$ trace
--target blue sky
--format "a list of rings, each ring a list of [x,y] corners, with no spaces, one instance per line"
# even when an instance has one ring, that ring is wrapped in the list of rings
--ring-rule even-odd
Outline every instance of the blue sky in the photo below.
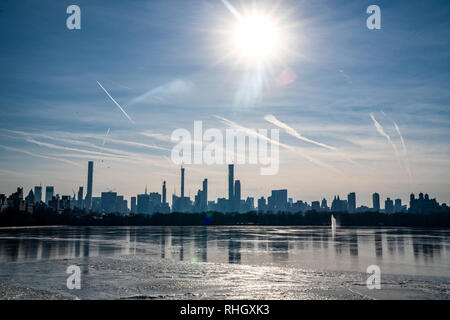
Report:
[[[370,205],[371,194],[376,191],[384,197],[408,199],[409,192],[428,192],[440,202],[450,202],[450,151],[449,136],[450,114],[450,25],[450,3],[446,1],[369,1],[281,0],[273,14],[289,37],[283,47],[290,52],[266,68],[265,83],[256,96],[246,96],[249,90],[248,67],[229,56],[226,35],[235,19],[220,0],[118,1],[19,1],[5,0],[0,3],[0,193],[11,193],[19,184],[29,190],[34,184],[55,185],[59,194],[72,194],[72,190],[86,184],[87,160],[95,159],[94,195],[111,188],[127,197],[142,192],[147,184],[150,191],[159,191],[162,179],[167,180],[169,192],[179,191],[179,168],[168,160],[173,143],[169,137],[176,128],[193,129],[193,120],[202,120],[204,128],[229,128],[217,115],[249,128],[277,128],[263,118],[270,114],[308,138],[336,147],[341,152],[334,152],[297,139],[282,130],[279,142],[300,148],[306,154],[327,165],[321,166],[287,150],[280,150],[280,174],[273,176],[259,176],[259,166],[236,167],[236,176],[242,180],[243,196],[268,196],[271,189],[288,187],[290,198],[312,201],[356,191],[358,204]],[[205,176],[210,180],[210,200],[227,194],[226,166],[187,166],[187,191],[193,196]],[[82,30],[71,31],[66,28],[66,7],[75,3],[81,7]],[[368,30],[366,8],[374,3],[381,7],[382,30]],[[136,123],[129,122],[99,87],[98,80],[124,108]],[[396,155],[393,146],[376,129],[371,113],[389,136],[400,154]],[[258,10],[266,11],[274,7],[274,1],[254,1]],[[294,76],[286,85],[277,85],[277,80],[284,71]],[[229,1],[238,10],[245,12],[251,1]],[[401,131],[406,151],[395,128],[394,121]],[[109,128],[110,132],[102,150],[103,139]],[[356,164],[347,162],[342,154],[352,159]],[[339,175],[329,167],[344,173]]]

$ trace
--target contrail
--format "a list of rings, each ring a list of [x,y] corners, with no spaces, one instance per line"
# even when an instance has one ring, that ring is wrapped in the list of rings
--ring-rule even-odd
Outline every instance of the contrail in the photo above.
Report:
[[[73,165],[78,167],[82,167],[79,164],[73,161],[68,160],[50,156],[47,156],[39,154],[24,150],[10,147],[2,145],[0,145],[0,148],[2,148],[9,151],[14,152],[22,153],[28,155],[35,157],[58,161]]]
[[[393,121],[392,122],[397,133],[400,139],[402,146],[402,154],[407,173],[410,178],[412,178],[412,174],[409,163],[408,158],[408,154],[405,141],[404,140],[403,136],[399,127],[395,121],[389,116],[387,115],[382,111],[380,112],[391,121]]]
[[[317,165],[328,169],[342,176],[346,176],[340,171],[332,166],[325,163],[306,154],[302,149],[298,148],[285,144],[279,142],[269,138],[259,133],[252,129],[244,127],[234,122],[220,116],[215,115],[213,116],[222,121],[230,126],[242,131],[250,135],[256,136],[273,144],[275,144],[283,148],[296,153],[313,163]]]
[[[231,4],[228,0],[221,0],[222,2],[226,7],[238,20],[242,20],[242,16]]]
[[[103,148],[106,142],[106,140],[110,132],[110,128],[109,127],[106,133],[102,143],[102,146]]]
[[[98,80],[97,82],[98,84],[101,88],[108,96],[113,102],[122,112],[128,119],[133,125],[134,123],[134,122],[131,118],[125,111],[116,101],[109,93],[101,84]]]
[[[394,151],[396,157],[401,167],[404,167],[401,160],[399,152],[397,148],[393,142],[390,136],[386,133],[381,125],[375,118],[374,114],[370,112],[370,116],[373,121],[376,128],[379,133],[386,138],[388,142],[392,147]]]
[[[294,129],[291,127],[275,118],[275,116],[271,115],[267,115],[263,118],[267,121],[283,129],[289,134],[295,137],[300,140],[308,142],[319,146],[336,152],[344,158],[349,162],[357,166],[361,166],[360,164],[352,159],[346,154],[344,152],[340,151],[335,147],[309,139],[309,138],[304,137]]]
[[[101,156],[105,154],[102,152],[93,151],[76,148],[64,146],[57,145],[40,141],[36,140],[32,138],[27,138],[26,141],[34,144],[52,149],[55,149],[67,151],[76,152],[94,155],[98,155]],[[129,157],[125,155],[113,154],[109,154],[112,156],[120,158],[127,158]]]
[[[103,154],[104,150],[104,145],[105,147],[106,140],[110,132],[110,128],[109,127],[103,139],[102,146],[100,149],[102,154]],[[105,159],[102,159],[102,163],[104,160]]]
[[[278,120],[275,116],[271,115],[267,115],[263,118],[267,121],[283,129],[289,134],[295,137],[300,140],[308,142],[322,147],[331,150],[336,151],[337,149],[336,148],[304,137],[294,129],[286,124]]]
[[[403,137],[399,127],[395,121],[393,121],[395,129],[397,132],[400,138],[402,146],[403,155],[405,159],[406,167],[409,177],[412,178],[412,174],[411,169],[409,164],[407,148],[406,149],[406,144]]]

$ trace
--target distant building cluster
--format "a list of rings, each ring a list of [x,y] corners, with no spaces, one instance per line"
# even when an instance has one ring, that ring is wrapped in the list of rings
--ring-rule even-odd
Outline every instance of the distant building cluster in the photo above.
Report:
[[[59,213],[69,210],[77,209],[92,212],[110,214],[147,214],[179,212],[184,213],[197,213],[211,211],[226,213],[245,213],[255,211],[262,213],[302,213],[310,211],[321,212],[346,212],[350,213],[381,212],[388,214],[401,213],[412,213],[423,214],[445,212],[449,209],[445,203],[441,205],[427,194],[420,193],[418,199],[411,193],[409,208],[403,204],[401,199],[394,199],[386,198],[383,210],[380,204],[380,195],[375,192],[372,197],[373,202],[371,208],[364,206],[357,207],[356,194],[353,192],[347,195],[347,199],[341,199],[339,195],[334,197],[330,208],[325,198],[321,201],[314,201],[309,204],[300,200],[294,202],[292,198],[288,198],[288,189],[273,190],[267,199],[263,197],[259,198],[255,207],[254,198],[250,197],[243,199],[241,191],[241,180],[235,180],[233,164],[228,165],[228,198],[220,198],[215,201],[208,201],[208,179],[203,180],[201,189],[199,189],[193,199],[185,195],[185,168],[181,167],[181,190],[180,195],[172,194],[172,207],[167,200],[167,190],[166,181],[162,183],[161,193],[155,192],[148,193],[146,186],[145,193],[131,197],[130,204],[123,196],[111,191],[101,193],[100,197],[93,197],[93,177],[94,163],[89,161],[86,193],[84,196],[84,187],[80,186],[77,193],[72,196],[55,194],[54,186],[45,186],[45,199],[43,199],[42,186],[37,186],[24,197],[23,188],[18,188],[16,192],[7,197],[0,193],[0,213],[9,208],[14,208],[21,212],[27,212],[32,213],[37,206],[47,206]]]

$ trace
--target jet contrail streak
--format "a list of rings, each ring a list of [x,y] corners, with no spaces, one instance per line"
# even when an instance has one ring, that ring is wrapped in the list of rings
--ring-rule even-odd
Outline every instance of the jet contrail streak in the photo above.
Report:
[[[238,20],[242,20],[242,16],[231,4],[228,0],[221,0],[222,2],[226,7]]]
[[[348,156],[343,152],[332,146],[312,140],[308,138],[304,137],[294,129],[291,127],[275,118],[275,116],[271,115],[267,115],[263,118],[267,121],[283,129],[289,134],[300,140],[314,144],[319,146],[336,152],[342,156],[344,158],[351,163],[355,165],[360,166],[360,164],[355,161]]]
[[[106,133],[102,143],[102,146],[103,148],[106,142],[106,140],[110,132],[110,128],[109,127]]]
[[[388,142],[392,147],[394,151],[396,157],[400,165],[404,170],[404,168],[399,152],[397,148],[393,142],[390,136],[386,133],[381,125],[375,118],[374,114],[370,112],[370,116],[373,121],[376,128],[379,133],[386,138]]]
[[[97,82],[98,84],[101,88],[108,96],[113,102],[122,112],[128,119],[130,122],[134,124],[134,122],[131,118],[125,111],[116,101],[109,93],[101,84],[98,80]]]
[[[244,127],[234,122],[220,116],[215,115],[216,118],[219,119],[230,126],[242,131],[250,135],[253,135],[258,137],[269,142],[277,145],[283,148],[298,154],[313,163],[317,165],[328,169],[342,176],[346,176],[340,171],[332,166],[325,163],[306,154],[302,149],[298,148],[285,144],[279,142],[269,138],[259,133],[252,129]]]
[[[286,124],[278,120],[275,116],[271,115],[267,115],[263,118],[267,121],[283,129],[289,134],[295,137],[300,140],[314,144],[330,150],[336,151],[337,149],[336,148],[304,137],[294,129]]]
[[[402,146],[403,155],[405,159],[406,167],[407,172],[410,178],[412,178],[412,174],[409,163],[408,158],[408,154],[406,146],[406,144],[403,137],[399,127],[396,122],[392,120],[394,124],[395,129],[397,132],[400,138]]]

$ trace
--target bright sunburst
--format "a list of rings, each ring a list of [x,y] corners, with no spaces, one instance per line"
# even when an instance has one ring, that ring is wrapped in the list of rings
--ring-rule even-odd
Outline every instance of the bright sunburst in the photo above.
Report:
[[[264,90],[284,86],[295,81],[296,76],[292,71],[289,66],[298,53],[298,32],[293,32],[297,27],[297,22],[292,19],[291,13],[295,11],[291,7],[283,7],[279,1],[263,0],[245,2],[221,0],[229,12],[217,20],[223,22],[217,30],[224,41],[218,42],[216,47],[221,61],[230,62],[230,74],[239,71],[242,75],[235,99],[235,106],[255,106],[262,97]]]
[[[279,53],[281,42],[281,34],[276,25],[269,17],[262,15],[254,15],[247,17],[242,17],[238,23],[234,31],[234,37],[237,54],[246,60],[260,62],[266,62],[272,58],[276,58],[277,53]]]

